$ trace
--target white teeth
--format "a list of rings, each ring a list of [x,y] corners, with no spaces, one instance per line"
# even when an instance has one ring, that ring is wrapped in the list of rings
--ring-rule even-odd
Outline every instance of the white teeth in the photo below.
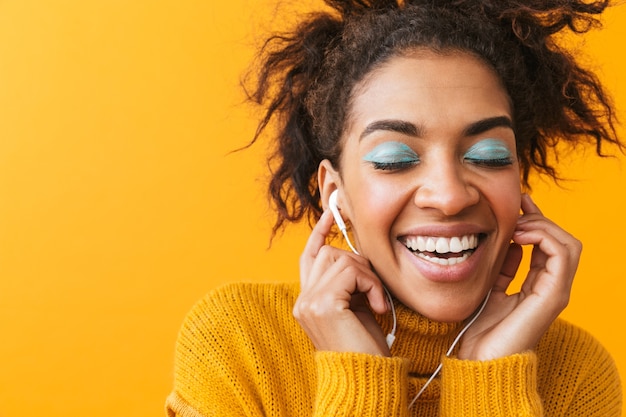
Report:
[[[428,237],[426,241],[426,244],[424,250],[430,252],[435,252],[436,250],[436,246],[435,239],[431,237]]]
[[[456,253],[461,252],[463,249],[461,241],[462,240],[457,237],[453,237],[450,239],[450,243],[449,248],[451,252]]]
[[[443,238],[438,238],[436,242],[436,246],[435,251],[438,253],[446,253],[450,252],[450,246],[448,240]]]
[[[445,266],[455,265],[463,262],[468,259],[469,255],[466,253],[459,257],[443,258],[435,257],[431,257],[425,254],[420,252],[421,253],[417,253],[417,256],[424,259],[437,264]]]
[[[407,237],[405,241],[406,246],[413,251],[425,252],[448,253],[459,253],[463,251],[475,249],[478,245],[478,235],[475,234],[469,235],[450,237],[437,237],[417,236]]]
[[[478,245],[478,235],[475,234],[461,236],[447,237],[415,236],[407,237],[404,242],[405,246],[412,251],[419,257],[433,263],[444,266],[449,266],[461,263],[468,259],[471,254],[471,250],[475,249]],[[449,253],[459,254],[459,256],[439,257],[441,256],[430,256],[426,253],[448,254]]]
[[[463,250],[468,250],[469,248],[469,237],[466,235],[462,237],[461,242]]]

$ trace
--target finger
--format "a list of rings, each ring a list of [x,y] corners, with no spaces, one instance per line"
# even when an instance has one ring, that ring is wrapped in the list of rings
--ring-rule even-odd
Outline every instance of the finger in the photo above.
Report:
[[[372,309],[380,314],[385,313],[387,309],[386,300],[380,279],[371,268],[369,262],[364,258],[336,248],[325,246],[320,253],[310,273],[311,277],[320,277],[313,280],[311,292],[315,294],[319,290],[319,296],[333,296],[332,294],[346,302],[345,309],[349,305],[352,297],[355,293],[364,293]]]
[[[524,244],[536,244],[540,241],[533,241],[532,237],[546,236],[554,239],[566,248],[570,252],[578,256],[582,250],[582,243],[572,235],[556,224],[543,216],[531,215],[532,218],[526,219],[525,221],[519,220],[513,238],[517,243]],[[530,232],[542,232],[540,234]]]
[[[541,230],[551,235],[564,245],[571,247],[576,247],[580,242],[572,235],[558,225],[543,216],[531,215],[524,218],[520,218],[516,227],[515,235],[520,235],[526,232],[536,230]]]
[[[542,214],[541,210],[539,208],[528,194],[522,194],[521,205],[522,212],[525,214],[535,213],[538,214]]]
[[[382,284],[376,275],[369,269],[358,263],[352,261],[346,257],[342,257],[339,261],[329,265],[317,279],[312,280],[310,288],[300,293],[294,309],[294,315],[302,320],[334,320],[338,318],[338,314],[347,313],[354,314],[351,310],[355,305],[355,298],[367,299],[373,310],[381,314],[387,311],[383,295]],[[360,310],[367,310],[366,306]]]
[[[323,212],[314,228],[313,228],[305,246],[303,253],[313,258],[316,256],[319,250],[325,243],[333,224],[333,219],[329,209]]]
[[[365,294],[370,308],[375,312],[379,314],[384,314],[388,311],[389,307],[382,283],[378,277],[372,272],[369,274],[360,276],[357,282],[357,291]]]
[[[523,286],[523,291],[527,293],[534,292],[550,292],[553,296],[557,296],[562,293],[569,293],[578,264],[580,255],[580,251],[575,248],[564,245],[553,236],[542,230],[533,230],[514,237],[515,242],[521,244],[533,244],[534,247],[531,259],[531,270]]]
[[[300,267],[301,287],[305,287],[303,280],[310,275],[311,268],[321,248],[325,245],[327,236],[329,235],[333,223],[332,216],[329,210],[323,211],[323,213],[311,233],[304,248],[303,252],[300,258]]]
[[[533,244],[533,249],[530,262],[530,269],[522,287],[522,293],[528,295],[534,292],[548,293],[555,297],[555,303],[560,297],[564,300],[563,304],[567,302],[569,292],[571,288],[582,250],[582,244],[577,239],[553,222],[538,213],[524,214],[525,219],[519,219],[513,238],[514,242],[523,245]]]
[[[375,281],[371,280],[366,280],[361,277],[358,281],[359,290],[352,296],[362,294],[366,302],[366,303],[361,302],[351,303],[351,309],[356,313],[370,312],[372,311],[380,315],[386,314],[390,308],[388,303],[382,285],[376,285]]]
[[[503,292],[505,293],[516,274],[522,259],[523,253],[521,246],[515,243],[511,243],[508,250],[499,275],[492,289],[497,292]]]
[[[324,245],[319,249],[315,258],[312,258],[312,262],[308,268],[308,276],[315,281],[321,281],[323,276],[329,276],[332,282],[333,270],[335,274],[340,272],[352,263],[359,265],[365,270],[371,271],[371,266],[368,260],[361,256],[352,253],[345,250],[328,245]],[[305,272],[301,267],[301,274]]]

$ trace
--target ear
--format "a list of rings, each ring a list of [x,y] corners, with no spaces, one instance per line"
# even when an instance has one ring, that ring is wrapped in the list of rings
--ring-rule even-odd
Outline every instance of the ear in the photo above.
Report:
[[[320,164],[318,168],[318,183],[320,194],[321,203],[324,210],[328,209],[328,204],[329,198],[332,192],[338,189],[341,189],[341,179],[339,174],[332,165],[329,160],[325,159]]]

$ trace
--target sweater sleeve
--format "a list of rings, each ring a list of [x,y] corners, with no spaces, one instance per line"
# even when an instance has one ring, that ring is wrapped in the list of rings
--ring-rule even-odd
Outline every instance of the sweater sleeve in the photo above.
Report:
[[[368,416],[381,415],[398,417],[407,416],[407,390],[408,364],[406,360],[399,358],[390,358],[365,354],[355,353],[317,352],[315,356],[317,375],[317,384],[316,397],[313,416]]]
[[[454,358],[445,358],[443,362],[440,408],[441,416],[505,416],[588,417],[620,417],[622,408],[622,391],[620,379],[615,363],[608,352],[593,336],[579,328],[558,319],[544,336],[534,352],[528,352],[484,362],[459,360]]]
[[[174,390],[167,399],[166,406],[167,416],[191,417],[263,415],[253,413],[254,397],[247,392],[245,369],[238,369],[237,364],[236,351],[228,352],[237,343],[231,336],[231,329],[227,326],[225,318],[233,315],[232,311],[218,302],[224,291],[215,291],[195,305],[184,320],[177,339],[175,354]]]
[[[546,394],[544,405],[547,416],[588,417],[620,417],[622,413],[622,387],[616,364],[604,346],[588,332],[562,320],[557,320],[537,347],[539,358],[539,386]]]
[[[577,378],[571,380],[581,382],[577,385],[571,402],[564,415],[568,417],[622,417],[622,387],[617,367],[609,353],[598,344],[584,357],[580,359],[583,365]]]
[[[537,389],[537,359],[534,353],[529,352],[488,361],[474,361],[445,358],[443,362],[442,377],[442,388],[440,404],[442,417],[463,415],[467,417],[484,416],[515,416],[524,417],[543,416],[542,404]]]

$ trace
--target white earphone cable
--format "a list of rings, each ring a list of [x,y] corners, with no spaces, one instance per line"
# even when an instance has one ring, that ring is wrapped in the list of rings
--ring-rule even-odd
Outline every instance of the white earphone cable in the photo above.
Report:
[[[477,319],[483,311],[486,306],[490,296],[492,290],[490,290],[481,305],[479,309],[469,322],[467,323],[457,336],[446,353],[446,357],[449,357],[452,352],[454,348],[458,343],[463,335]],[[410,403],[408,407],[410,409],[421,395],[442,369],[443,363],[440,363],[434,372]]]
[[[358,251],[355,248],[352,244],[348,236],[346,228],[345,227],[340,229],[351,251],[357,255],[359,255]]]

